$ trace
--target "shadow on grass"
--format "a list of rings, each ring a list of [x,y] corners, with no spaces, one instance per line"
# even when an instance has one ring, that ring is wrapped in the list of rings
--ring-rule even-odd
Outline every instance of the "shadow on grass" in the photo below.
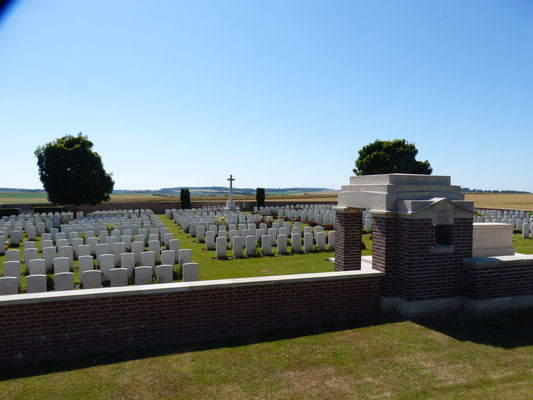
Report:
[[[147,346],[131,349],[112,351],[84,356],[83,354],[71,355],[64,359],[48,361],[42,361],[32,364],[14,365],[7,367],[0,366],[0,381],[74,370],[141,359],[222,348],[238,347],[243,346],[320,334],[361,328],[402,321],[406,320],[396,315],[381,316],[377,315],[369,318],[340,323],[325,324],[307,327],[286,329],[260,333],[253,333],[221,339],[201,340],[190,343],[183,343]]]
[[[18,365],[7,368],[0,367],[0,381],[5,380],[73,370],[154,357],[232,347],[236,347],[327,333],[331,333],[405,321],[406,319],[394,314],[376,316],[363,320],[340,323],[319,325],[310,327],[286,329],[265,333],[250,334],[223,339],[199,341],[192,343],[171,344],[108,352],[101,354],[73,357],[63,360],[45,361],[30,365]],[[442,333],[461,341],[466,341],[498,347],[511,348],[533,345],[533,311],[526,311],[482,318],[470,316],[461,313],[437,316],[413,318],[411,322]]]
[[[490,316],[476,317],[461,313],[427,317],[413,318],[412,322],[416,323],[429,329],[440,332],[457,340],[462,341],[466,341],[509,349],[519,347],[533,345],[533,310],[515,312]]]

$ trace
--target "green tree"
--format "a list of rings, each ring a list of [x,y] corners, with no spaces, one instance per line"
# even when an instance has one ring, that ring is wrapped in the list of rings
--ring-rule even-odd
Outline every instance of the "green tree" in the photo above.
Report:
[[[260,207],[264,207],[265,205],[265,189],[263,188],[257,188],[256,191],[256,198],[257,206]]]
[[[363,147],[359,152],[359,156],[355,163],[354,173],[358,175],[397,173],[432,174],[432,169],[428,161],[417,161],[415,158],[418,152],[414,144],[409,143],[404,139],[396,139],[392,141],[384,141],[378,140]]]
[[[113,177],[104,170],[102,161],[98,153],[92,151],[93,143],[80,133],[76,136],[68,135],[39,147],[35,151],[40,178],[46,192],[49,201],[55,204],[71,204],[76,218],[77,206],[85,204],[95,205],[105,201],[109,201],[114,185]]]
[[[191,204],[190,196],[190,192],[189,189],[183,188],[181,188],[180,193],[180,198],[181,208],[184,209],[189,209]]]

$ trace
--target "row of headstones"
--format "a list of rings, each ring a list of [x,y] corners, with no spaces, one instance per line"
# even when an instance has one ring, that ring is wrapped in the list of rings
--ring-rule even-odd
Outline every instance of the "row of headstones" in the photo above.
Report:
[[[11,295],[18,294],[21,285],[20,280],[20,273],[16,275],[16,266],[8,265],[4,272],[4,277],[0,277],[0,295]],[[83,289],[95,289],[102,288],[103,272],[99,270],[91,269],[87,269],[80,273],[80,281],[83,285]],[[39,293],[47,291],[47,276],[44,274],[34,274],[26,276],[26,293]],[[109,272],[109,282],[111,287],[115,287],[128,286],[131,276],[130,271],[126,268],[112,268]],[[71,272],[59,272],[54,274],[54,287],[55,291],[59,291],[74,290],[74,274]],[[146,285],[152,283],[153,273],[153,268],[150,266],[140,266],[134,268],[135,285]],[[162,264],[155,267],[155,275],[157,283],[173,283],[174,266]],[[197,263],[186,263],[182,266],[183,282],[196,281],[199,279],[199,267]]]
[[[513,228],[522,231],[522,238],[533,237],[533,215],[528,215],[528,213],[522,210],[500,211],[502,210],[480,210],[481,216],[478,215],[474,216],[474,222],[481,223],[500,223],[511,224]]]
[[[31,275],[42,275],[51,270],[53,265],[55,274],[69,273],[73,266],[73,260],[76,255],[79,260],[80,281],[82,281],[85,272],[94,268],[93,254],[97,256],[97,263],[102,269],[103,278],[107,280],[112,279],[109,275],[111,269],[127,270],[131,279],[135,265],[139,264],[150,267],[156,276],[156,258],[162,261],[161,265],[173,265],[178,262],[183,267],[188,264],[188,273],[184,273],[188,280],[198,280],[198,263],[192,263],[192,253],[190,249],[180,249],[180,240],[175,238],[154,214],[149,217],[159,228],[154,228],[145,225],[139,230],[142,234],[135,236],[138,241],[131,242],[131,236],[126,234],[121,237],[119,229],[113,231],[111,236],[107,238],[107,230],[101,232],[101,236],[106,238],[106,243],[97,243],[98,238],[94,237],[86,238],[91,245],[83,245],[83,238],[77,237],[78,232],[69,232],[69,239],[64,238],[55,228],[51,233],[43,233],[42,244],[42,251],[44,259],[39,259],[38,252],[34,241],[25,241],[24,246],[24,257],[26,268],[25,272]],[[17,248],[7,252],[4,276],[14,274],[20,278],[21,269],[20,264],[20,252]],[[145,234],[149,230],[154,233],[149,233],[149,251],[144,252],[145,244]],[[164,244],[168,250],[160,251],[159,235],[164,236]],[[73,246],[69,246],[70,240],[77,244],[75,252]],[[53,244],[54,238],[60,258],[56,256],[56,248]],[[125,253],[130,248],[133,253]],[[130,239],[123,242],[117,242],[125,239]],[[131,233],[126,228],[125,233]],[[110,221],[116,222],[111,217]]]
[[[216,258],[226,258],[228,241],[234,258],[243,257],[244,253],[248,256],[254,256],[256,252],[256,245],[260,243],[264,255],[271,255],[273,243],[276,243],[278,254],[287,254],[288,235],[291,231],[292,250],[296,253],[308,253],[314,250],[313,244],[316,239],[316,248],[320,251],[326,251],[326,238],[329,250],[335,250],[335,232],[331,231],[328,236],[321,226],[311,227],[307,225],[304,229],[302,251],[302,222],[295,222],[293,228],[290,222],[272,222],[272,228],[267,228],[267,223],[261,223],[260,228],[256,229],[255,217],[239,220],[239,225],[230,222],[238,222],[230,218],[229,235],[226,225],[210,225],[209,218],[199,217],[193,213],[186,213],[171,209],[168,213],[181,228],[192,237],[196,237],[199,243],[206,243],[206,250],[216,250]]]
[[[39,230],[34,226],[26,224],[26,226],[15,226],[14,230],[8,230],[11,228],[4,226],[0,226],[0,243],[4,243],[8,237],[13,245],[18,245],[22,242],[23,232],[25,230],[29,241],[35,241],[38,236],[42,236],[43,240],[47,240],[52,239],[55,244],[58,239],[68,239],[70,245],[78,246],[74,243],[80,244],[79,238],[81,233],[88,238],[99,237],[101,239],[108,236],[108,231],[106,225],[94,224],[82,224],[75,225],[77,221],[70,221],[68,225],[61,226],[61,233],[58,228],[50,228],[49,230],[51,237],[47,236],[45,228]],[[130,236],[139,234],[145,236],[149,233],[159,233],[161,240],[164,240],[164,235],[169,232],[162,222],[153,215],[156,220],[158,227],[152,229],[150,217],[145,216],[135,224],[120,224],[120,220],[109,220],[119,224],[119,228],[111,232],[111,236],[118,236],[122,233]],[[97,241],[94,238],[91,242],[90,239],[87,244],[96,245]]]

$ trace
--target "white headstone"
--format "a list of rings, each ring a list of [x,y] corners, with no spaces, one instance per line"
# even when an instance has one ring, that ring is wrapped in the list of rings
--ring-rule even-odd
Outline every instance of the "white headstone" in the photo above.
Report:
[[[293,253],[301,253],[302,251],[301,238],[301,234],[299,233],[294,233],[291,235],[292,249]]]
[[[246,251],[246,256],[251,257],[255,255],[256,243],[257,245],[256,236],[254,235],[250,235],[245,237]]]
[[[152,275],[152,267],[150,266],[141,266],[135,268],[135,284],[138,285],[142,285],[149,284],[151,283]]]
[[[26,293],[38,293],[47,291],[46,276],[45,274],[34,274],[26,277]]]
[[[280,233],[277,238],[277,254],[286,254],[287,252],[287,235],[283,233]],[[280,228],[283,229],[285,228]]]
[[[173,277],[174,265],[163,264],[156,267],[156,281],[159,283],[172,283],[173,281]]]
[[[85,270],[80,276],[80,283],[83,282],[83,289],[93,289],[102,287],[102,275],[101,271],[92,269],[90,270]]]
[[[178,261],[180,265],[184,265],[186,263],[191,263],[192,259],[192,250],[190,249],[180,249],[178,252]]]
[[[62,272],[60,273],[55,273],[54,277],[55,285],[54,284],[55,288],[56,291],[60,291],[73,290],[74,288],[74,274],[70,272]]]
[[[199,279],[199,264],[197,263],[192,263],[191,262],[183,264],[183,282],[198,281]]]
[[[126,268],[113,268],[110,272],[110,286],[113,287],[127,286],[130,273],[128,269]],[[133,268],[132,270],[131,277],[133,277]]]
[[[41,275],[45,275],[46,273],[46,267],[45,260],[43,259],[32,259],[29,263],[28,265],[29,269],[29,273],[30,275],[34,275],[38,274]]]
[[[17,284],[19,289],[21,286],[21,265],[20,261],[5,261],[3,264],[3,273],[5,277],[13,277],[17,279]]]
[[[0,295],[13,295],[18,293],[18,285],[17,278],[13,277],[5,276],[1,278],[0,279]]]

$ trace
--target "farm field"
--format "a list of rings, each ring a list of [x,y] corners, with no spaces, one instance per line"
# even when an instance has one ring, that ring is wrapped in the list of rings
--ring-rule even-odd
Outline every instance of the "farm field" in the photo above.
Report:
[[[0,192],[0,204],[49,204],[46,193],[44,192]],[[158,202],[179,201],[179,195],[175,196],[168,195],[162,196],[143,193],[118,193],[111,196],[110,203],[133,202],[144,202],[151,203]],[[266,195],[266,201],[287,201],[288,203],[306,201],[337,201],[336,194],[327,193],[325,194],[315,194],[306,195],[302,194],[280,195]],[[229,196],[191,196],[191,201],[203,201],[226,202]],[[244,196],[236,195],[233,200],[240,201],[255,201],[255,196]]]
[[[474,201],[475,207],[490,208],[515,209],[522,210],[533,211],[533,194],[514,194],[492,193],[465,193],[465,200]]]
[[[491,193],[465,193],[465,200],[474,201],[476,207],[491,208],[518,209],[533,211],[533,194],[513,194]],[[45,192],[0,192],[0,204],[48,204]],[[309,201],[317,202],[324,201],[337,201],[337,192],[331,191],[323,193],[277,195],[266,195],[266,201],[283,201],[289,203],[293,203]],[[111,197],[111,203],[129,202],[154,202],[179,201],[179,195],[155,196],[151,194],[141,193],[126,193],[124,194],[113,194]],[[206,201],[223,202],[227,201],[228,196],[207,196],[192,196],[191,201]],[[255,196],[243,196],[237,195],[233,197],[237,201],[255,201]]]

